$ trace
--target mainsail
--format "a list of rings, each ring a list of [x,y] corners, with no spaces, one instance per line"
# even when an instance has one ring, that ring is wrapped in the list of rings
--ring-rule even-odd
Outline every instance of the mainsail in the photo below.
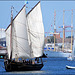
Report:
[[[23,8],[15,18],[13,19],[12,30],[12,58],[15,58],[16,53],[19,58],[21,57],[30,58],[30,48],[28,42],[27,32],[26,25],[26,19],[25,6]],[[11,31],[10,28],[11,30],[10,26],[11,28],[11,24],[6,31],[6,33],[7,37],[6,35],[7,41],[6,39],[7,44],[7,49],[9,56],[10,59],[10,55],[11,51],[10,52],[11,49],[9,48],[8,47],[10,47],[10,34]],[[8,35],[9,35],[9,36],[8,37]],[[9,38],[9,39],[8,40],[8,38]]]
[[[20,57],[27,58],[32,58],[42,56],[43,52],[44,40],[44,29],[42,20],[42,16],[40,2],[38,2],[30,12],[29,10],[29,12],[26,16],[25,9],[25,4],[24,6],[21,10],[13,20],[12,27],[12,48],[10,46],[10,41],[11,35],[10,37],[11,31],[11,26],[10,24],[6,30],[6,40],[7,46],[8,56],[10,60],[11,50],[12,50],[12,58],[15,58],[17,54],[18,59],[19,58],[22,58]]]
[[[27,14],[27,20],[28,28],[29,42],[30,46],[31,44],[31,57],[37,57],[42,56],[43,52],[44,40],[44,29],[43,25],[42,16],[40,3],[39,1],[32,9],[33,10],[29,10],[31,11]]]

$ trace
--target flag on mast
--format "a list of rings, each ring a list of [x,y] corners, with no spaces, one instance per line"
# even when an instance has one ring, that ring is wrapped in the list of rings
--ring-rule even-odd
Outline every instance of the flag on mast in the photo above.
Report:
[[[25,0],[25,4],[28,4],[28,2],[29,1]]]

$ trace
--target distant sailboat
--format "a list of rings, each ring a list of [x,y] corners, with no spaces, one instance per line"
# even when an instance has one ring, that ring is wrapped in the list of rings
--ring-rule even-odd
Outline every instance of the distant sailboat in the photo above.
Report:
[[[72,50],[71,56],[70,56],[66,59],[71,61],[75,59],[75,33],[74,36],[74,42],[72,47],[72,43],[73,39],[72,41],[73,37],[73,10],[72,8],[72,12],[71,23],[71,52]]]
[[[75,61],[75,32],[74,34],[74,40],[73,45],[72,56],[68,57],[67,60]],[[72,11],[72,23],[71,30],[72,28],[71,37],[72,38],[73,31],[73,8]],[[69,69],[75,69],[75,66],[70,66],[66,65],[66,68]],[[71,38],[71,42],[72,40]],[[72,47],[72,46],[71,45],[71,47]]]
[[[70,66],[66,65],[66,68],[69,69],[75,69],[75,67],[74,66]]]
[[[57,51],[57,50],[55,50],[55,35],[60,34],[56,32],[55,18],[56,18],[56,11],[54,11],[54,33],[49,33],[54,35],[54,44],[51,44],[51,43],[45,44],[45,48],[46,48],[46,50],[44,50],[44,52],[47,57],[69,57],[69,55],[71,55],[71,53],[68,53],[68,52],[63,52],[64,51],[64,48],[63,48],[63,51]],[[64,46],[64,39],[63,39],[63,46]],[[63,25],[64,25],[64,22]],[[63,13],[64,14],[64,12]],[[64,27],[64,26],[63,26]],[[63,38],[64,38],[64,37]],[[53,50],[54,49],[54,50]],[[59,50],[59,49],[58,49]]]
[[[67,60],[72,60],[70,61],[75,60],[75,33],[74,35],[74,41],[73,46],[72,55],[67,58]]]
[[[75,33],[74,36],[74,41],[73,48],[72,55],[72,59],[75,60]]]
[[[12,15],[13,16],[11,13],[11,24],[7,27],[6,32],[6,36],[7,50],[8,54],[6,59],[5,57],[4,63],[6,72],[7,71],[23,71],[36,70],[40,70],[43,66],[42,58],[39,58],[43,55],[44,39],[44,29],[42,19],[42,15],[40,5],[40,1],[28,12],[27,16],[25,12],[26,10],[25,11],[26,3],[23,7],[19,12],[14,19],[13,19]],[[36,63],[35,64],[35,59],[38,62]],[[22,62],[21,60],[22,58]],[[28,60],[29,58],[29,62]]]
[[[74,61],[75,61],[75,33],[74,36],[74,41],[72,53],[72,54],[73,55],[68,58],[67,59],[67,60]],[[75,69],[75,66],[70,66],[66,65],[66,68],[69,69]]]

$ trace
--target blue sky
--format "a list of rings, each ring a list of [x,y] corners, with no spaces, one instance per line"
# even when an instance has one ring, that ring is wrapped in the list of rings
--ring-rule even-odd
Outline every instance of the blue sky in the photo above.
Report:
[[[54,10],[56,10],[56,25],[57,31],[63,31],[61,30],[63,29],[58,27],[63,25],[63,9],[65,9],[65,16],[64,21],[65,19],[64,23],[65,21],[65,26],[71,25],[71,13],[72,11],[70,10],[74,9],[73,16],[73,26],[74,24],[75,25],[74,19],[75,21],[75,1],[41,1],[41,7],[42,11],[43,21],[45,32],[50,32],[48,31],[53,32],[54,20]],[[24,5],[25,1],[0,1],[0,28],[8,28],[6,27],[10,24],[11,16],[11,6],[13,5],[15,9],[13,12],[14,16],[17,14],[16,11],[19,11],[22,7]],[[27,12],[39,1],[28,1],[27,7],[29,7],[25,10],[27,10]],[[66,36],[72,35],[70,33],[70,32],[66,32]],[[71,30],[71,28],[67,28],[66,30]],[[62,34],[61,32],[61,36],[62,38]],[[75,28],[75,26],[74,26],[74,30]]]

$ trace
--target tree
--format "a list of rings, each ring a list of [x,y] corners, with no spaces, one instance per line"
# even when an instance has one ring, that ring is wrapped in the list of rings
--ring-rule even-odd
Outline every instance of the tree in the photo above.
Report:
[[[47,43],[51,43],[50,38],[49,40],[48,38]]]
[[[47,40],[47,43],[54,43],[54,36],[50,36],[50,39]],[[55,43],[57,43],[57,39],[55,39]]]

